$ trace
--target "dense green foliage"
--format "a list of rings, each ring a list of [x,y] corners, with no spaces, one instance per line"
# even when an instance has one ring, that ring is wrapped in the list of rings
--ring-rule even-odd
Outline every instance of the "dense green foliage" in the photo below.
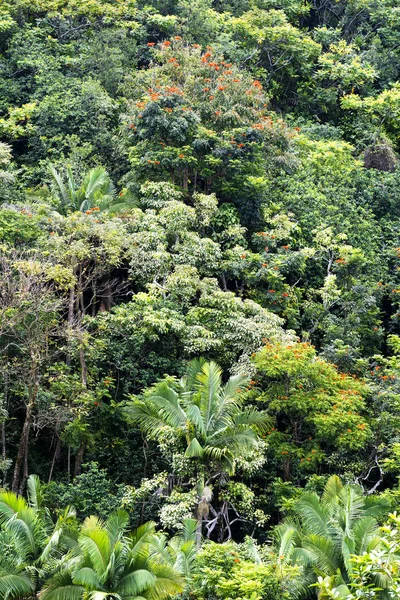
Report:
[[[0,10],[0,596],[6,600],[154,600],[179,597],[207,600],[399,599],[400,595],[400,368],[400,8],[393,0],[2,0]]]

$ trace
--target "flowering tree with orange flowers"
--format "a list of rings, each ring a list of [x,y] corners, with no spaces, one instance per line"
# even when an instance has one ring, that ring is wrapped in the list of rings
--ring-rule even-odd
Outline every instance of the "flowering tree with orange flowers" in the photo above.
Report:
[[[364,381],[339,372],[335,366],[318,357],[314,347],[307,343],[275,344],[267,343],[263,349],[253,357],[256,373],[253,383],[254,389],[252,393],[263,408],[267,409],[276,419],[275,425],[268,433],[268,439],[276,457],[281,460],[283,474],[286,479],[290,479],[295,472],[304,474],[318,470],[329,461],[334,460],[336,469],[340,468],[340,458],[351,453],[355,454],[366,447],[371,439],[371,427],[366,415],[366,398],[369,392],[368,388]]]
[[[137,71],[125,85],[124,91],[127,107],[124,123],[125,141],[129,158],[133,168],[131,175],[135,181],[170,179],[188,194],[198,191],[215,192],[223,200],[233,200],[240,204],[241,197],[245,193],[247,202],[251,203],[260,191],[260,181],[278,156],[280,161],[289,151],[291,132],[268,108],[268,96],[260,83],[208,47],[204,51],[196,44],[187,47],[178,36],[172,42],[167,40],[160,44],[148,43],[154,65],[144,73]]]

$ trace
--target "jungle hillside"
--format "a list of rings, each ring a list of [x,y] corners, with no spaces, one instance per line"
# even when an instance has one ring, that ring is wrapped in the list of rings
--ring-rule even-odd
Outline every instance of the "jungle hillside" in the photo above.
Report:
[[[400,600],[400,145],[400,5],[398,0],[0,0],[0,600]]]

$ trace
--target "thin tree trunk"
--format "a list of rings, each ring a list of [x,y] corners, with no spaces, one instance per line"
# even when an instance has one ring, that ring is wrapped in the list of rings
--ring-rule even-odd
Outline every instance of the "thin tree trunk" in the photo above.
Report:
[[[20,440],[17,456],[14,469],[12,484],[12,491],[22,493],[28,476],[28,463],[29,441],[29,437],[32,418],[39,386],[37,368],[35,362],[32,371],[32,385],[29,394],[29,400],[26,409],[25,419]],[[23,477],[20,481],[20,474],[22,465],[24,465]]]
[[[61,442],[59,437],[57,437],[57,440],[55,450],[53,456],[52,462],[49,473],[48,479],[48,483],[50,483],[51,482],[55,464],[59,457],[61,445]]]
[[[75,299],[75,288],[71,287],[70,291],[68,309],[68,322],[69,336],[73,328],[74,311]],[[68,367],[71,365],[71,355],[70,350],[68,347],[66,359],[66,363]],[[68,340],[68,346],[70,345]]]
[[[67,466],[68,482],[70,482],[71,476],[71,449],[70,445],[68,445],[67,460]]]
[[[83,460],[84,453],[86,448],[86,442],[82,441],[79,447],[77,454],[76,453],[74,472],[74,477],[78,477],[81,473],[81,469]]]
[[[188,168],[186,165],[183,170],[183,181],[182,186],[185,191],[189,190],[188,189]]]
[[[5,416],[2,421],[1,431],[2,447],[2,456],[4,465],[7,457],[6,438],[6,421]],[[4,379],[4,407],[3,405],[4,410],[7,410],[8,402],[8,377],[6,372]],[[6,476],[5,470],[3,474],[4,476],[4,481]],[[5,481],[2,482],[5,483]]]
[[[29,442],[29,434],[34,404],[30,400],[27,406],[25,418],[19,445],[18,451],[15,463],[12,484],[12,489],[16,494],[19,490],[20,486],[20,473],[23,461],[26,454],[26,449]]]

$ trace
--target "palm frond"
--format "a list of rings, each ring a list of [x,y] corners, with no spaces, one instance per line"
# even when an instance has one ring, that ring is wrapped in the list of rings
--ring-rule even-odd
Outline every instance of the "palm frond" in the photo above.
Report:
[[[319,535],[311,534],[304,540],[304,546],[313,560],[313,563],[320,572],[327,575],[334,575],[340,567],[340,554],[335,543],[330,538]]]
[[[129,572],[122,577],[116,587],[116,592],[124,597],[135,596],[146,591],[154,585],[156,581],[156,577],[148,569],[137,569]]]
[[[222,370],[215,362],[211,361],[211,362],[204,363],[196,378],[196,386],[200,395],[200,409],[203,419],[206,432],[210,425],[215,407],[217,406],[218,398],[221,386]]]
[[[83,181],[80,189],[81,189],[86,199],[90,200],[94,197],[95,192],[102,188],[109,178],[107,171],[102,167],[95,167],[88,172]]]
[[[0,573],[0,598],[21,598],[27,595],[34,592],[34,586],[27,574],[23,573],[19,574],[5,573]]]
[[[323,505],[331,505],[336,502],[339,495],[343,488],[343,485],[340,479],[337,475],[332,475],[328,480],[325,485],[321,500]]]
[[[111,545],[114,545],[124,534],[126,529],[129,522],[129,516],[127,512],[123,510],[118,510],[110,515],[106,522],[105,527],[108,533],[110,540]]]
[[[85,589],[81,586],[75,585],[72,580],[72,575],[70,571],[61,571],[52,577],[45,585],[40,594],[40,600],[82,600]]]
[[[204,450],[199,442],[196,438],[193,438],[190,442],[185,452],[185,456],[189,458],[201,458],[204,454]]]
[[[61,176],[52,164],[48,165],[49,171],[53,178],[57,186],[60,198],[64,205],[67,206],[70,204],[70,197],[65,186]]]
[[[36,475],[30,475],[27,481],[28,499],[30,505],[33,509],[37,511],[42,507],[43,501],[43,487],[38,476]]]
[[[355,553],[362,555],[364,553],[369,551],[371,542],[376,538],[379,530],[378,524],[375,518],[370,516],[366,516],[361,518],[354,524],[353,531],[353,536],[355,547]]]
[[[304,494],[303,494],[296,507],[303,523],[304,523],[306,530],[312,533],[322,535],[326,534],[328,530],[329,513],[326,507],[321,503],[317,494],[313,492],[309,492]]]
[[[262,433],[266,432],[272,427],[273,423],[273,418],[265,411],[258,411],[254,409],[247,409],[242,412],[235,415],[234,420],[235,425],[247,425],[255,427],[256,430]]]
[[[73,583],[76,585],[81,586],[88,590],[95,590],[101,588],[102,586],[100,579],[98,575],[92,568],[88,567],[83,567],[74,573],[73,579]]]

